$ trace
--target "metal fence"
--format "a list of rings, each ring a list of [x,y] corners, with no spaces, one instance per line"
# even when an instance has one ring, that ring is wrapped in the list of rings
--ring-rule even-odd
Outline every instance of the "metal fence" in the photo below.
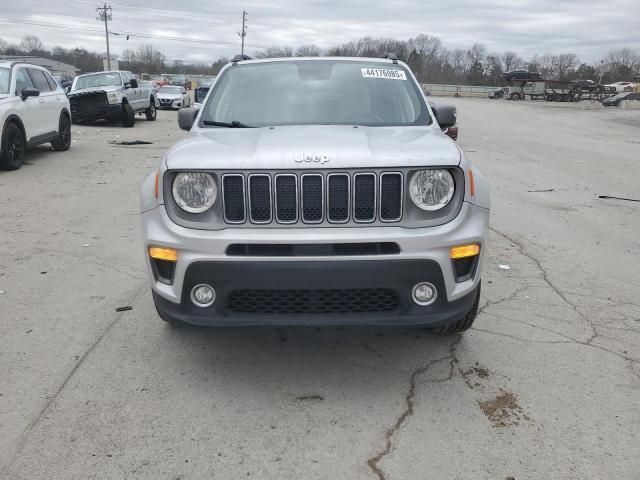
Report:
[[[426,95],[441,96],[468,97],[481,97],[486,98],[489,92],[495,90],[500,87],[488,86],[478,86],[456,85],[428,84],[422,84],[421,86]]]

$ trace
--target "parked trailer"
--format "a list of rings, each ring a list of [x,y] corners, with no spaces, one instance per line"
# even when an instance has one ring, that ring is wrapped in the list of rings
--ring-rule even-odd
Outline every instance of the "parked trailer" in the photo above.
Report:
[[[593,85],[587,82],[581,81],[570,82],[562,81],[546,80],[548,81],[524,81],[516,85],[505,87],[504,99],[521,100],[527,97],[533,100],[540,99],[556,102],[571,102],[583,100],[601,100],[612,95],[609,91],[596,84]]]
[[[511,100],[521,100],[526,98],[527,96],[533,100],[538,99],[545,98],[545,81],[527,81],[525,82],[521,82],[517,85],[508,86],[504,88],[504,93],[503,98]]]

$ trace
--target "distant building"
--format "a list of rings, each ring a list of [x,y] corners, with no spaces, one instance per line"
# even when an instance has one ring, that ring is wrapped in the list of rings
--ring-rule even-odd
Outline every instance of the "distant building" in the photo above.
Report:
[[[46,68],[52,72],[56,72],[65,73],[73,77],[74,77],[80,73],[80,69],[76,68],[75,66],[54,60],[44,57],[30,56],[0,55],[1,60],[30,63]]]

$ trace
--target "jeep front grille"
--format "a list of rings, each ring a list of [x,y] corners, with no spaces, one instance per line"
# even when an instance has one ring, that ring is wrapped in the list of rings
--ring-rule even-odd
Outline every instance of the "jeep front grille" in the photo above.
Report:
[[[270,223],[289,224],[301,222],[307,224],[316,224],[326,222],[334,224],[348,223],[350,220],[358,223],[387,222],[397,222],[401,220],[403,208],[403,190],[404,178],[402,172],[364,172],[354,173],[332,172],[327,174],[317,173],[306,173],[300,174],[290,173],[273,175],[260,173],[246,175],[233,173],[222,175],[222,190],[224,219],[226,223],[239,224],[250,222],[254,224],[266,224]]]
[[[246,219],[245,212],[245,200],[244,177],[241,175],[224,175],[222,182],[222,186],[224,201],[224,218],[227,223],[244,223]]]

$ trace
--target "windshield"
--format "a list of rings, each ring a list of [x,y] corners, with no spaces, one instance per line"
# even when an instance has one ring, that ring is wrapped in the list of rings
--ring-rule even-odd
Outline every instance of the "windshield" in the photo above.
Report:
[[[258,127],[276,125],[354,125],[377,126],[426,125],[430,123],[428,110],[417,86],[407,70],[399,65],[357,61],[331,60],[299,60],[295,61],[280,61],[232,66],[225,70],[209,98],[202,115],[203,124],[240,122],[245,125]]]
[[[8,94],[9,92],[10,70],[9,68],[1,67],[0,68],[0,94]]]
[[[183,90],[179,87],[164,86],[159,89],[160,94],[161,93],[176,94],[180,94]]]
[[[119,73],[115,73],[102,73],[94,74],[78,77],[76,84],[74,89],[79,89],[103,86],[121,86],[122,84],[121,78]]]

